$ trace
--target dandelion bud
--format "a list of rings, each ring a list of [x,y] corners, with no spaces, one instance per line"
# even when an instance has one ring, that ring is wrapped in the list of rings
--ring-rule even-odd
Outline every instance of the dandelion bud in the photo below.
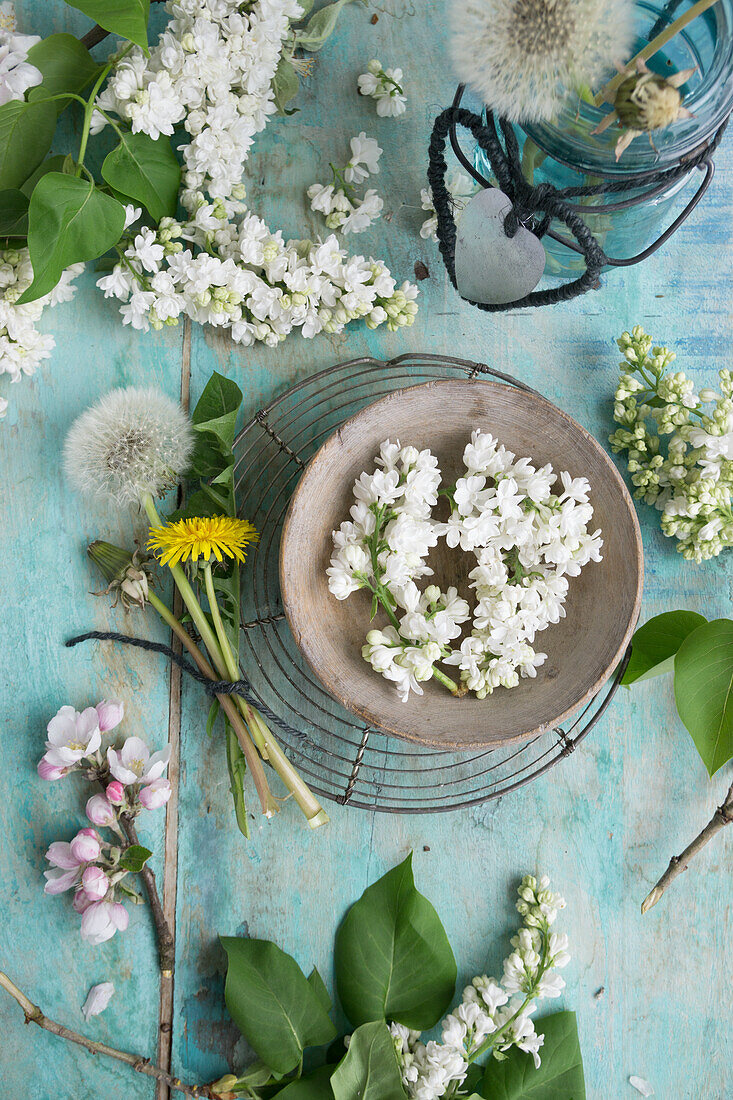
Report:
[[[126,609],[133,605],[137,605],[144,609],[148,599],[152,573],[147,567],[148,557],[143,557],[137,549],[133,554],[102,540],[96,540],[87,547],[87,555],[93,560],[108,583],[106,593],[115,592],[115,605],[118,597]]]

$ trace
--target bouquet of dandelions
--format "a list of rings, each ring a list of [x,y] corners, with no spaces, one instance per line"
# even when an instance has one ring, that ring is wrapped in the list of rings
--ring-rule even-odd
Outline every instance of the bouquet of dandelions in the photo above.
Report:
[[[620,426],[609,438],[615,453],[625,453],[636,496],[660,510],[663,534],[678,539],[678,550],[685,558],[699,562],[713,557],[733,544],[733,380],[729,369],[719,371],[720,392],[705,387],[695,394],[694,382],[682,372],[669,370],[676,357],[667,347],[652,346],[652,338],[638,325],[617,340],[622,356],[620,380],[615,394],[614,419]]]
[[[240,597],[239,574],[248,545],[258,540],[252,524],[237,517],[232,449],[241,392],[234,383],[214,373],[190,419],[178,404],[155,389],[115,389],[75,420],[65,443],[65,470],[70,481],[84,493],[111,502],[117,510],[134,506],[146,513],[150,524],[149,549],[167,566],[206,654],[171,610],[151,590],[152,574],[147,560],[104,542],[93,542],[88,552],[125,605],[153,606],[208,680],[239,682],[238,643]],[[248,835],[243,786],[244,773],[248,769],[256,788],[263,814],[269,819],[280,807],[270,790],[263,760],[270,764],[302,811],[312,829],[329,821],[326,813],[286,757],[259,711],[240,695],[219,693],[208,723],[211,729],[219,706],[226,719],[228,768],[240,831]],[[201,479],[186,508],[166,521],[159,516],[155,501],[174,487],[189,469]],[[192,582],[204,588],[206,608],[199,600]]]
[[[394,683],[404,702],[412,691],[422,695],[421,683],[434,678],[456,696],[472,691],[482,699],[499,687],[516,687],[521,677],[534,677],[547,656],[533,650],[534,635],[562,619],[569,581],[590,561],[600,561],[601,533],[587,530],[593,515],[588,480],[560,473],[562,492],[552,492],[557,479],[550,464],[537,469],[528,458],[518,458],[488,433],[475,430],[464,452],[465,476],[443,490],[436,457],[429,451],[385,441],[376,460],[378,468],[372,473],[363,472],[355,484],[351,516],[333,535],[335,553],[327,570],[330,592],[341,601],[362,588],[372,593],[372,620],[381,606],[390,625],[369,631],[362,654],[375,670]],[[475,556],[476,565],[469,575],[476,598],[470,634],[453,648],[471,614],[468,602],[452,587],[429,586],[421,593],[415,581],[433,574],[426,558],[440,538]],[[452,510],[448,522],[436,522],[431,515],[440,495],[448,499]],[[441,663],[459,667],[460,686],[437,666]]]

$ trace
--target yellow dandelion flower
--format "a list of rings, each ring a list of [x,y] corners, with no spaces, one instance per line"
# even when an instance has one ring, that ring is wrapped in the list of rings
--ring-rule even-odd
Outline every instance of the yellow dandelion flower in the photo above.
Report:
[[[260,539],[257,531],[249,521],[223,516],[184,519],[152,529],[147,549],[153,550],[163,565],[173,566],[190,560],[196,562],[201,557],[208,563],[212,556],[219,562],[223,562],[224,556],[244,562],[247,545]]]

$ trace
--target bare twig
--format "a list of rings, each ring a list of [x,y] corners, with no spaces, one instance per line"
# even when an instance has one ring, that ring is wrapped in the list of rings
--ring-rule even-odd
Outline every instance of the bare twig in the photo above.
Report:
[[[681,873],[687,869],[690,860],[722,829],[733,821],[733,784],[731,784],[724,801],[718,808],[712,818],[704,828],[685,850],[678,856],[672,857],[667,869],[642,904],[641,911],[643,915],[660,900],[664,892]]]
[[[175,962],[175,949],[174,938],[164,914],[154,873],[150,867],[146,864],[139,873],[145,887],[152,913],[157,935],[160,968],[163,976],[169,978],[172,974]],[[120,822],[130,845],[140,845],[133,818],[123,812],[120,816]]]
[[[169,1087],[189,1097],[214,1099],[216,1095],[207,1085],[190,1085],[183,1082],[141,1056],[121,1051],[99,1042],[87,1038],[46,1017],[12,981],[4,972],[0,971],[0,985],[20,1006],[24,1012],[26,1023],[34,1023],[43,1029],[80,1046],[93,1054],[102,1054],[124,1063],[137,1072],[166,1083]]]

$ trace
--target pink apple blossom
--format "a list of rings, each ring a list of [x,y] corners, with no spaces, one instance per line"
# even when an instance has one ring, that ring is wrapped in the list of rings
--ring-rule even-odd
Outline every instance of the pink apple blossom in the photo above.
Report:
[[[50,862],[52,866],[66,870],[72,870],[78,867],[80,862],[73,854],[69,843],[60,841],[51,843],[46,853],[46,859]]]
[[[58,868],[51,869],[44,872],[44,876],[47,880],[44,889],[45,894],[56,895],[64,892],[77,886],[80,880],[81,872],[81,866],[77,865],[73,869],[65,870]]]
[[[72,856],[76,859],[79,864],[89,863],[99,858],[101,851],[101,845],[99,836],[94,829],[85,828],[79,831],[70,843],[69,847]]]
[[[117,780],[113,780],[107,785],[106,792],[106,796],[108,800],[113,806],[122,805],[125,801],[125,793],[123,784]]]
[[[67,772],[67,768],[56,766],[49,761],[47,754],[42,757],[37,766],[38,775],[41,779],[49,781],[54,781],[64,776]]]
[[[172,790],[169,780],[165,778],[159,778],[147,785],[142,787],[139,793],[139,799],[141,804],[148,810],[153,810],[165,805],[171,796]]]
[[[116,700],[104,700],[99,703],[95,707],[98,717],[100,731],[103,733],[111,731],[120,724],[124,716],[124,705],[122,701]]]
[[[123,905],[118,902],[111,902],[102,900],[94,902],[83,912],[81,924],[81,934],[83,939],[93,945],[101,944],[112,937],[117,930],[124,931],[127,927],[129,920],[129,916]]]
[[[83,890],[88,898],[95,900],[100,900],[107,894],[109,887],[109,880],[102,868],[94,865],[89,865],[83,871],[81,880]]]
[[[112,825],[116,822],[116,812],[105,794],[95,794],[88,799],[85,810],[88,819],[95,825],[104,827],[108,827]]]
[[[68,768],[76,764],[84,758],[93,755],[101,746],[101,733],[96,709],[92,706],[80,713],[70,706],[63,706],[47,725],[48,740],[46,744],[47,752],[44,758],[51,766],[62,768]]]
[[[72,903],[74,910],[81,915],[85,912],[87,908],[97,900],[89,895],[81,887],[76,890]]]
[[[161,776],[167,766],[170,755],[170,746],[151,755],[148,746],[140,738],[133,736],[127,738],[120,752],[110,747],[106,752],[111,774],[124,785],[150,783]]]

